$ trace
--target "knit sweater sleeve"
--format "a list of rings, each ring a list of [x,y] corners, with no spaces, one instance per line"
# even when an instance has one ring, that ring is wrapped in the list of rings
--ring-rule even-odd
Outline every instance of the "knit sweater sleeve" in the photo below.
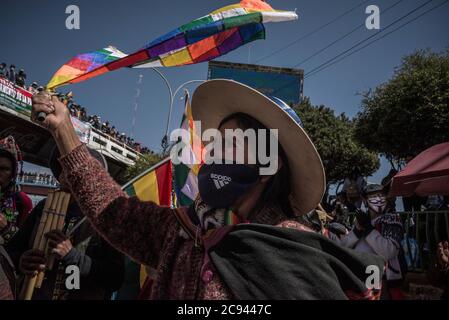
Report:
[[[83,145],[78,147],[69,154],[59,158],[68,183],[82,211],[88,218],[96,230],[113,246],[138,262],[148,265],[157,265],[167,234],[173,234],[169,228],[177,228],[178,224],[170,208],[157,205],[153,202],[142,202],[136,197],[128,197],[104,169],[99,162],[90,155],[86,147]]]

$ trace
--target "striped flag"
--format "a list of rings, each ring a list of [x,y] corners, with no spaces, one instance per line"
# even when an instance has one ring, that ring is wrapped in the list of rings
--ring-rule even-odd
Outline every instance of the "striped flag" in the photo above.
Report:
[[[182,25],[174,30],[148,43],[143,47],[128,55],[122,53],[111,55],[101,51],[79,55],[68,62],[58,70],[48,84],[47,89],[53,89],[71,83],[77,83],[123,67],[139,68],[152,67],[173,67],[199,63],[215,59],[248,43],[261,39],[265,39],[265,23],[289,21],[298,19],[297,13],[290,11],[275,10],[267,3],[261,0],[243,0],[239,3],[221,8],[207,15]]]
[[[130,196],[136,196],[143,201],[152,201],[160,205],[164,205],[171,206],[172,174],[172,168],[170,159],[167,158],[146,171],[126,184],[123,188],[126,193]]]
[[[172,163],[168,157],[130,181],[121,188],[130,196],[136,196],[143,201],[152,201],[160,205],[171,206],[172,180]],[[126,256],[125,261],[125,278],[124,283],[120,289],[115,293],[115,300],[133,300],[138,298],[141,289],[146,288],[147,291],[150,286],[151,282],[147,277],[146,269],[144,265],[139,265]]]
[[[188,206],[192,204],[195,199],[198,192],[198,178],[197,178],[199,169],[202,162],[202,153],[204,149],[200,138],[197,133],[193,119],[188,92],[186,92],[185,99],[185,112],[182,120],[181,127],[189,133],[187,138],[189,143],[188,150],[189,152],[182,155],[180,164],[174,164],[174,187],[177,199],[177,206]]]
[[[61,67],[54,75],[47,85],[47,88],[51,89],[64,83],[70,82],[77,79],[77,82],[83,81],[101,74],[100,71],[102,66],[114,61],[118,60],[127,56],[127,55],[114,47],[109,46],[100,50],[78,55]]]

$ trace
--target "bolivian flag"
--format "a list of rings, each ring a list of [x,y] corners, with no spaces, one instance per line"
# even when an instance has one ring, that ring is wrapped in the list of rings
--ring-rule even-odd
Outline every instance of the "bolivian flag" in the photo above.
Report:
[[[171,206],[172,180],[172,164],[169,158],[167,158],[141,174],[123,186],[123,190],[130,196],[136,196],[142,201],[152,201],[160,205]],[[140,292],[144,285],[148,289],[149,285],[149,281],[144,265],[139,265],[126,256],[125,263],[125,278],[123,286],[115,294],[115,300],[132,300],[137,299]]]
[[[126,193],[130,196],[137,196],[142,201],[152,201],[160,205],[171,206],[172,174],[172,165],[170,159],[167,158],[141,174],[126,184],[123,188]]]

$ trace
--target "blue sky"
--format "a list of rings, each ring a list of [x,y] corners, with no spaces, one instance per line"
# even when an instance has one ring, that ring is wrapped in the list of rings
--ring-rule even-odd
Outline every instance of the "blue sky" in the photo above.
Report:
[[[24,68],[29,76],[28,80],[45,84],[59,67],[75,55],[113,45],[125,52],[132,52],[151,40],[183,24],[221,7],[237,1],[227,0],[152,1],[136,0],[121,1],[115,0],[76,1],[54,0],[24,1],[2,0],[0,25],[2,32],[0,51],[0,60]],[[351,117],[359,111],[361,98],[359,94],[388,80],[393,74],[394,68],[400,64],[401,57],[418,49],[430,48],[434,51],[442,51],[449,46],[449,5],[447,4],[380,41],[306,80],[303,93],[310,97],[313,104],[323,104],[332,108],[338,113],[344,112]],[[136,83],[141,73],[143,78],[138,106],[135,134],[136,139],[157,151],[164,132],[168,110],[168,92],[163,82],[153,71],[122,69],[79,84],[67,86],[61,90],[74,91],[76,101],[87,108],[90,114],[98,114],[117,126],[119,130],[129,134],[131,130]],[[358,4],[362,0],[309,0],[305,1],[285,0],[271,0],[270,4],[276,9],[291,10],[297,9],[299,20],[292,22],[267,24],[267,40],[259,40],[218,59],[225,61],[252,63],[326,23]],[[274,66],[291,67],[365,21],[365,7],[373,3],[381,8],[381,28],[427,0],[405,0],[384,15],[382,11],[398,0],[372,0],[321,31],[260,63]],[[363,28],[301,66],[307,72],[315,67],[377,31]],[[193,79],[205,79],[207,75],[207,63],[196,65],[166,69],[161,69],[174,87]],[[65,8],[72,4],[80,6],[81,30],[66,30],[65,25],[66,16]],[[171,129],[179,124],[184,107],[178,96],[175,103]],[[382,161],[382,169],[369,180],[378,182],[389,170],[388,164]],[[417,14],[445,0],[434,0]],[[191,93],[195,86],[188,86]]]

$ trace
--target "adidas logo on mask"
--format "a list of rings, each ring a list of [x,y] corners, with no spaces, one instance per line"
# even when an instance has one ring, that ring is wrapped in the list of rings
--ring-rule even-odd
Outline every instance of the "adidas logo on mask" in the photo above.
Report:
[[[230,177],[226,176],[219,175],[215,174],[212,173],[210,176],[214,183],[218,191],[220,189],[231,182],[232,180]]]

